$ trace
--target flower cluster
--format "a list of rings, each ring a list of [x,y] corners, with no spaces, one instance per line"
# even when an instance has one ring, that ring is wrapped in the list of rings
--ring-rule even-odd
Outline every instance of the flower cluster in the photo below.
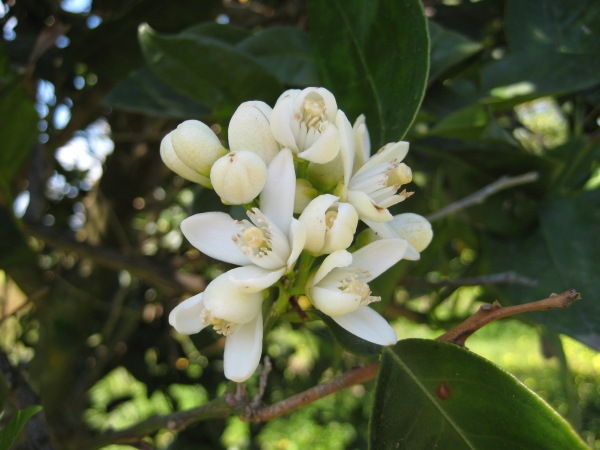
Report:
[[[362,115],[351,125],[344,112],[338,109],[334,96],[324,88],[285,91],[272,109],[263,102],[254,101],[241,104],[231,119],[228,131],[229,153],[211,129],[199,121],[188,120],[163,138],[160,155],[167,166],[182,177],[215,190],[225,204],[244,205],[249,219],[240,221],[220,212],[200,213],[183,220],[180,228],[191,244],[208,256],[238,266],[214,279],[203,292],[182,302],[170,313],[169,322],[180,333],[193,335],[209,325],[225,336],[224,369],[226,378],[240,382],[250,378],[258,365],[262,350],[263,324],[263,304],[268,288],[278,286],[277,315],[285,311],[290,296],[305,297],[310,305],[328,315],[342,327],[365,340],[382,345],[394,345],[397,339],[394,329],[368,305],[381,299],[372,295],[368,283],[402,259],[416,260],[432,238],[431,226],[425,218],[411,213],[392,216],[388,208],[413,194],[400,187],[412,181],[412,171],[402,162],[410,146],[405,142],[389,143],[371,157],[368,131]],[[369,244],[352,252],[348,251],[354,240],[359,218],[370,228]]]

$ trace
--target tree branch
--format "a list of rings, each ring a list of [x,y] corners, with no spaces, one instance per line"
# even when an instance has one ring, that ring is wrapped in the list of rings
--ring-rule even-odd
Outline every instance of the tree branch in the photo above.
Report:
[[[475,204],[483,203],[488,197],[502,190],[519,185],[536,181],[539,177],[539,172],[531,172],[515,177],[503,176],[495,182],[474,193],[431,214],[425,217],[432,222],[448,215],[466,208]]]
[[[459,346],[464,347],[466,341],[473,333],[489,323],[493,321],[523,312],[538,310],[545,310],[557,307],[567,308],[575,301],[581,299],[580,294],[573,289],[571,289],[559,295],[554,294],[546,299],[534,302],[506,307],[501,306],[497,300],[492,305],[488,304],[482,305],[477,312],[459,325],[436,339],[442,341],[452,343]]]
[[[494,284],[517,284],[530,287],[536,286],[539,281],[518,275],[514,270],[502,273],[478,277],[473,277],[458,279],[442,280],[433,282],[423,279],[409,277],[401,278],[398,284],[401,286],[417,286],[421,285],[432,286],[474,286]]]

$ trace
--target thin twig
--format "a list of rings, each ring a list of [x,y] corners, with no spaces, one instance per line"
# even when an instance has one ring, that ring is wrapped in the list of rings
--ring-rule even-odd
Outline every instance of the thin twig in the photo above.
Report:
[[[524,304],[506,307],[502,307],[497,300],[491,306],[490,304],[482,305],[477,312],[459,325],[436,339],[438,340],[455,344],[464,348],[466,339],[471,336],[474,332],[493,321],[523,312],[538,310],[546,310],[556,307],[560,307],[564,308],[569,306],[575,301],[580,299],[580,295],[573,288],[559,295],[554,294],[546,299]]]
[[[302,322],[306,322],[307,318],[306,314],[302,309],[298,303],[295,296],[290,296],[289,301],[289,302],[300,318]]]
[[[431,222],[437,220],[450,214],[466,208],[470,206],[484,202],[488,197],[502,190],[519,185],[534,182],[539,178],[539,172],[530,172],[528,173],[514,177],[504,176],[493,183],[474,193],[435,212],[425,217]]]
[[[268,354],[264,359],[264,366],[263,370],[260,375],[259,380],[259,386],[258,391],[251,403],[250,406],[255,409],[261,406],[262,399],[264,395],[267,383],[268,374],[272,370],[272,366]]]
[[[513,271],[509,271],[502,273],[478,277],[472,277],[459,279],[455,279],[435,281],[430,281],[423,279],[408,277],[403,278],[397,283],[401,286],[414,286],[423,285],[436,287],[437,286],[474,286],[496,284],[516,284],[531,287],[538,285],[538,281],[533,279],[522,276]]]

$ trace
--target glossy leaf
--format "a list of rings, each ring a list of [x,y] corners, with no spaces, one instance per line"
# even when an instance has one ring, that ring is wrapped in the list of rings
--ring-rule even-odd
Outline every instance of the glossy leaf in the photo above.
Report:
[[[42,406],[36,405],[16,412],[15,414],[4,428],[0,432],[0,450],[9,450],[14,443],[28,420],[35,414],[42,410]]]
[[[358,355],[365,356],[372,356],[380,354],[383,348],[383,346],[366,341],[354,335],[337,324],[332,318],[318,310],[310,311],[320,317],[329,329],[337,343],[339,343],[347,352]]]
[[[385,1],[381,0],[367,2],[360,0],[343,1],[339,0],[326,1],[312,0],[307,3],[317,66],[324,86],[331,90],[336,97],[339,106],[352,122],[361,112],[365,114],[372,141],[372,147],[376,149],[386,143],[401,140],[413,121],[421,103],[427,81],[429,54],[429,38],[422,3],[418,0]]]
[[[481,450],[532,449],[540,450],[587,449],[586,445],[566,422],[541,399],[508,373],[481,357],[467,350],[451,344],[429,340],[409,339],[384,349],[374,394],[370,424],[370,448],[374,450],[399,449]]]
[[[189,31],[174,35],[160,35],[146,25],[140,28],[139,37],[146,59],[155,74],[164,82],[202,104],[214,109],[226,106],[236,106],[243,101],[260,100],[273,104],[283,89],[277,77],[257,61],[224,42],[211,37],[202,36]]]
[[[514,286],[503,288],[506,303],[524,303],[546,298],[552,293],[561,293],[572,287],[581,293],[582,299],[566,309],[559,308],[547,311],[530,313],[533,318],[560,332],[568,335],[600,351],[600,296],[597,289],[600,284],[600,236],[598,232],[598,223],[600,223],[600,193],[596,191],[583,195],[577,199],[556,199],[546,204],[540,215],[540,227],[527,238],[520,240],[498,240],[490,239],[486,254],[490,259],[492,271],[514,270],[521,275],[536,279],[540,282],[534,289]]]
[[[239,43],[237,49],[254,57],[269,70],[277,75],[282,84],[298,87],[319,86],[319,80],[311,45],[308,36],[302,32],[292,27],[272,27]]]
[[[150,115],[189,119],[207,115],[211,112],[201,105],[171,88],[156,77],[149,68],[145,67],[129,76],[113,89],[102,101],[114,108]]]
[[[474,42],[460,34],[446,29],[430,20],[428,22],[430,41],[430,63],[428,85],[434,81],[444,72],[450,68],[481,50],[483,48],[481,44]]]

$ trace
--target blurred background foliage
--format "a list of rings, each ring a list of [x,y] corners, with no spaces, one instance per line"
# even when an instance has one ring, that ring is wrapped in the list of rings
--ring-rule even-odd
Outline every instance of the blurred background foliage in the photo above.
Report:
[[[0,396],[5,408],[2,424],[28,404],[18,392],[32,386],[43,402],[45,418],[57,448],[77,448],[97,432],[126,427],[147,417],[199,406],[228,389],[222,367],[223,338],[212,331],[190,336],[177,335],[165,320],[173,307],[227,269],[226,265],[202,255],[183,239],[178,224],[190,214],[217,210],[240,214],[240,210],[222,204],[214,192],[185,181],[165,168],[159,156],[159,141],[183,119],[200,118],[226,143],[228,121],[240,102],[260,99],[272,105],[284,89],[323,85],[332,91],[351,121],[365,112],[373,148],[402,139],[412,142],[407,162],[413,171],[415,195],[392,210],[428,215],[504,177],[538,171],[539,180],[502,191],[481,203],[433,222],[435,238],[418,263],[403,261],[371,285],[383,300],[375,306],[392,322],[400,338],[434,338],[473,313],[482,302],[525,303],[575,287],[584,299],[570,308],[535,313],[489,325],[469,340],[469,348],[511,372],[567,419],[592,448],[600,448],[600,157],[600,2],[596,0],[422,0],[429,30],[430,58],[409,2],[398,2],[397,14],[383,14],[390,1],[374,1],[360,18],[343,2],[284,0],[125,0],[2,0],[0,11],[3,36],[0,50],[0,346],[11,366],[24,370],[28,381]],[[199,423],[176,435],[165,428],[138,448],[319,449],[365,448],[373,382],[357,385],[269,423],[247,425],[236,417]],[[321,321],[300,324],[281,321],[265,340],[265,351],[274,362],[264,402],[276,402],[374,358],[346,353]],[[430,64],[424,97],[406,87]],[[487,276],[509,271],[517,274],[492,283]],[[400,27],[416,33],[395,38]],[[26,436],[17,444],[29,449]]]

